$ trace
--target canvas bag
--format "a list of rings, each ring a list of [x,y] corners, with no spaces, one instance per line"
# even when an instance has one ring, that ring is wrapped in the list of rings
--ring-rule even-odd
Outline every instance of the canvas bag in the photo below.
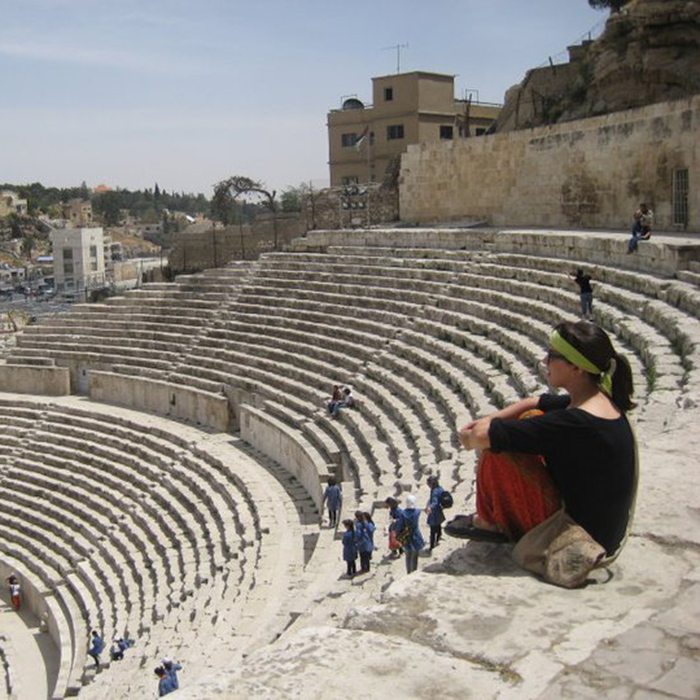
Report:
[[[604,560],[606,552],[602,546],[598,543],[561,508],[549,518],[523,536],[513,548],[513,557],[520,566],[541,576],[550,583],[567,588],[575,588],[583,584],[592,570]]]

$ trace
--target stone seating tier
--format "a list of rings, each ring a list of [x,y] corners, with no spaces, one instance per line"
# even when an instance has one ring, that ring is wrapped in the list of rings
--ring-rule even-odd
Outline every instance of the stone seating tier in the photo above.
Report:
[[[647,366],[654,366],[658,376],[660,367],[668,375],[668,368],[673,368],[667,381],[678,382],[684,371],[678,357],[665,339],[654,330],[639,324],[628,324],[623,325],[625,332],[624,336],[636,347],[642,350]],[[536,313],[540,316],[545,316],[540,342],[547,337],[552,325],[557,322],[557,307],[539,302],[534,305],[527,302],[514,301],[509,298],[515,295],[515,289],[502,298],[502,304],[509,304],[516,307],[522,320],[526,319],[531,323],[532,315]],[[610,331],[619,326],[622,319],[613,310],[606,308],[607,313],[606,317]],[[470,289],[469,297],[488,302],[493,297],[488,292],[484,294],[482,289]],[[450,295],[461,294],[466,287],[463,275],[458,280],[463,283],[447,289]],[[439,296],[437,300],[438,305],[451,304],[450,298],[445,301]],[[577,295],[569,293],[571,304],[575,306],[577,302]],[[519,321],[511,318],[511,327]],[[548,292],[539,295],[551,296]],[[378,259],[369,257],[369,261]],[[361,271],[357,269],[355,277]],[[567,292],[556,292],[561,295]]]
[[[362,249],[362,254],[358,256],[358,248],[348,249],[328,249],[337,252],[352,252],[351,260],[358,264],[366,263],[368,258],[375,258],[383,251],[389,257],[382,260],[382,265],[401,265],[412,260],[417,266],[438,265],[443,269],[458,271],[467,267],[476,273],[499,277],[508,277],[541,285],[569,290],[573,285],[570,275],[572,268],[583,266],[594,278],[596,309],[602,300],[624,312],[639,317],[668,338],[663,343],[681,347],[681,353],[695,345],[688,337],[688,331],[700,311],[700,295],[687,285],[647,274],[580,262],[527,255],[496,253],[477,253],[470,251],[443,251],[419,249]],[[647,345],[655,346],[658,340],[652,339]]]

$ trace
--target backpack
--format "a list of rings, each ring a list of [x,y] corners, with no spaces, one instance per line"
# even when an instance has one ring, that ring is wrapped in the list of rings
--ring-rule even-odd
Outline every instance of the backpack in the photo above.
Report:
[[[451,508],[453,505],[453,498],[451,494],[447,491],[443,491],[441,495],[440,493],[439,500],[440,506],[443,510]]]
[[[396,533],[396,538],[400,546],[404,547],[412,542],[414,534],[414,525],[412,519],[404,518],[404,526],[401,531]]]

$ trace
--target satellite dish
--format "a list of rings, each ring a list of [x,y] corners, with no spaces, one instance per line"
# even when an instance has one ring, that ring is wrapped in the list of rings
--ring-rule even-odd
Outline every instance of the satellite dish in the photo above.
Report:
[[[353,97],[345,100],[342,105],[342,109],[345,110],[364,109],[364,104],[358,99]]]

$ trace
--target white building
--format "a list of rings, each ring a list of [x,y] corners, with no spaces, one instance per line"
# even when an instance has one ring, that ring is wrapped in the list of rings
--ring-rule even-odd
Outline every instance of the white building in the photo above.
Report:
[[[79,292],[103,287],[105,283],[104,237],[102,228],[81,228],[77,229],[61,229],[52,231],[50,235],[53,247],[54,261],[54,273],[56,289],[58,293]]]

